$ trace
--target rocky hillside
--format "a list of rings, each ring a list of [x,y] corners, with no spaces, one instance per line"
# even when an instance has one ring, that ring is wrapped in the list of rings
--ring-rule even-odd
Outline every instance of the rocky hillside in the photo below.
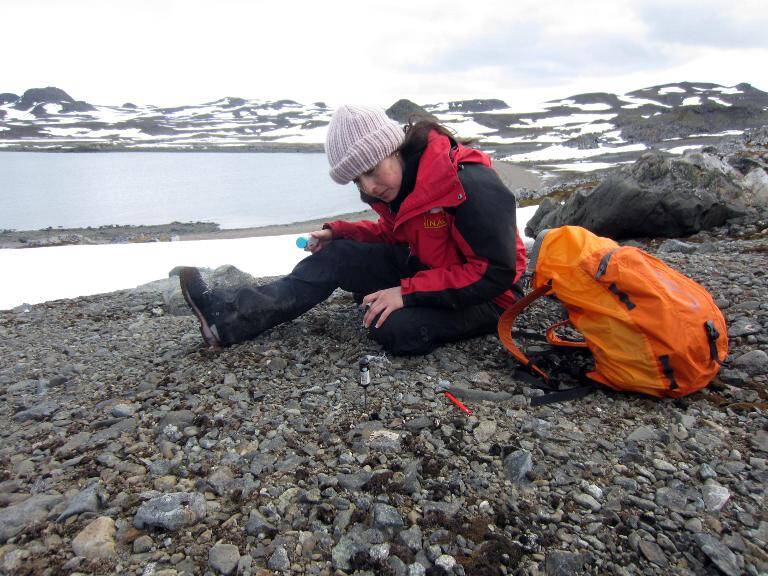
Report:
[[[453,101],[420,105],[401,99],[390,108],[391,117],[404,122],[414,111],[432,115],[464,137],[474,137],[497,157],[548,171],[589,171],[635,159],[648,148],[677,152],[710,144],[749,128],[768,124],[768,94],[746,84],[727,87],[709,83],[684,82],[640,89],[627,94],[591,93],[550,101],[533,110],[522,110],[499,99]],[[0,93],[0,150],[321,150],[332,110],[322,102],[303,104],[290,100],[268,101],[229,97],[208,103],[167,108],[129,103],[118,106],[102,106],[76,100],[59,88],[28,89],[23,95]]]
[[[730,351],[727,364],[708,389],[681,400],[658,400],[604,391],[564,404],[531,408],[529,402],[543,392],[515,374],[515,364],[494,335],[449,345],[421,358],[385,358],[360,327],[360,313],[349,295],[341,293],[297,320],[218,354],[203,350],[193,317],[173,315],[175,299],[162,297],[175,278],[136,290],[23,307],[0,315],[0,574],[126,574],[166,576],[189,574],[464,575],[662,574],[752,576],[768,572],[768,416],[768,284],[765,277],[768,230],[742,218],[684,239],[642,245],[708,288],[727,317]],[[536,337],[560,312],[544,302],[521,318],[519,336],[529,353],[539,353],[546,366],[589,362],[586,358],[554,354]],[[372,355],[372,383],[365,393],[358,384],[358,359]],[[448,390],[465,402],[472,414],[459,411],[442,393]]]

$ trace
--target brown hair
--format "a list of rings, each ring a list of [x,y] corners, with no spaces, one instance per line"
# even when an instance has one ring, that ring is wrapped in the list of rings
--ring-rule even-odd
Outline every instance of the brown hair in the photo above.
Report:
[[[458,138],[454,132],[448,128],[431,119],[424,119],[423,116],[413,115],[409,119],[408,123],[403,128],[406,137],[397,150],[403,159],[410,158],[414,156],[420,156],[426,148],[428,143],[428,136],[433,130],[448,137],[453,142],[458,142],[464,145],[469,145],[475,141],[471,139]],[[363,202],[369,205],[379,200],[366,194],[360,188],[360,197]]]

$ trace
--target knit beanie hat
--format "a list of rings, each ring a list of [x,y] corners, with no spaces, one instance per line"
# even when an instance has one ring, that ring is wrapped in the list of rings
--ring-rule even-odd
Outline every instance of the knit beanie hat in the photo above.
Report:
[[[354,105],[345,105],[337,109],[330,122],[326,138],[326,152],[330,167],[329,173],[332,179],[339,184],[345,184],[373,168],[382,160],[396,151],[404,140],[403,129],[380,109]]]

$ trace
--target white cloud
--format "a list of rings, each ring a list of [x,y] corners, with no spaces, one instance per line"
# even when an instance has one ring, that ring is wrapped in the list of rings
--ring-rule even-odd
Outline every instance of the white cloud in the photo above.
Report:
[[[747,81],[768,90],[768,68],[757,63],[768,60],[768,42],[762,32],[768,25],[762,0],[735,0],[729,3],[653,0],[520,1],[488,0],[473,7],[457,0],[372,0],[363,4],[349,0],[276,2],[245,0],[136,0],[128,4],[93,0],[4,0],[0,49],[4,55],[2,91],[20,92],[31,87],[54,85],[67,90],[73,97],[98,104],[133,103],[171,105],[210,101],[226,95],[269,99],[290,98],[305,102],[323,100],[334,105],[349,100],[386,106],[402,96],[423,103],[462,98],[499,97],[513,105],[536,102],[586,91],[626,91],[655,84],[685,80],[734,84]]]

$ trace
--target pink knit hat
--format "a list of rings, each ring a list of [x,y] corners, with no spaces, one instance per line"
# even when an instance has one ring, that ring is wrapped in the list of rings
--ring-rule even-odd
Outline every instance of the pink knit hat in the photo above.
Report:
[[[346,184],[374,167],[382,160],[396,151],[404,140],[404,133],[401,127],[391,119],[380,109],[354,105],[344,105],[337,109],[330,122],[326,138],[326,152],[330,167],[329,173],[332,179],[339,184]]]

